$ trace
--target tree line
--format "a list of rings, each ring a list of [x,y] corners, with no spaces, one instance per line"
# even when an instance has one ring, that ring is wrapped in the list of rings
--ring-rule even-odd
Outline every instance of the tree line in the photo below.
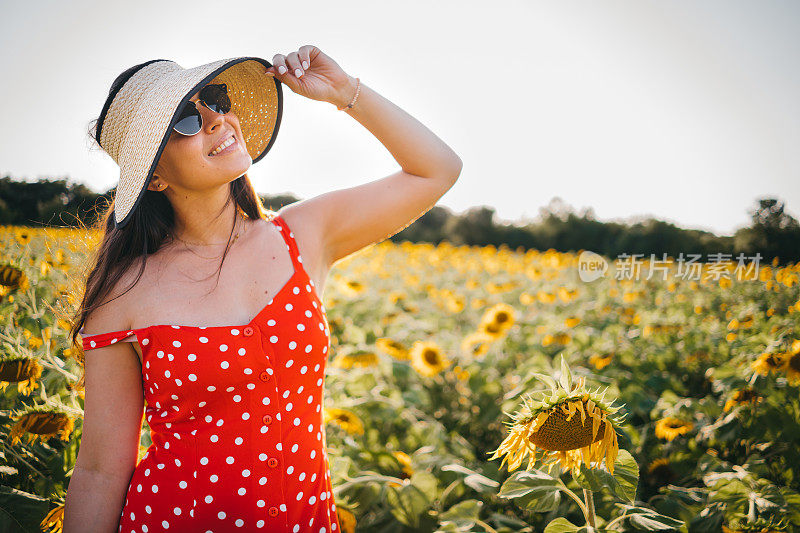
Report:
[[[457,214],[445,207],[435,206],[390,239],[395,242],[404,241],[437,243],[447,241],[455,245],[502,246],[521,251],[530,249],[575,252],[587,250],[612,258],[625,254],[644,254],[644,260],[654,253],[658,260],[665,255],[676,258],[681,254],[700,254],[705,261],[712,254],[727,254],[733,262],[740,253],[750,258],[760,253],[762,264],[776,259],[783,264],[800,260],[800,223],[785,210],[785,203],[776,198],[759,198],[750,211],[750,225],[739,229],[731,236],[720,236],[708,231],[681,228],[673,224],[650,217],[628,222],[604,222],[596,220],[591,208],[578,213],[556,198],[540,211],[538,219],[532,221],[505,223],[498,220],[493,208],[485,206],[474,207]],[[114,188],[99,195],[81,183],[72,183],[65,179],[41,179],[34,181],[19,181],[5,175],[0,180],[0,224],[37,227],[47,226],[78,227],[92,224],[96,219],[99,207],[112,199]],[[300,199],[288,194],[259,196],[268,209],[276,210]]]

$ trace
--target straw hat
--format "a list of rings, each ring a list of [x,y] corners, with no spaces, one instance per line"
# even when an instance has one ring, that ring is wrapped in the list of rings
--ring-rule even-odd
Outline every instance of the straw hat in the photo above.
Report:
[[[259,57],[240,57],[216,61],[186,70],[172,60],[159,59],[144,63],[131,73],[115,94],[110,95],[98,120],[96,136],[100,145],[120,167],[120,176],[114,199],[115,228],[124,227],[130,220],[136,207],[143,197],[161,154],[179,117],[179,111],[192,95],[208,83],[226,83],[231,104],[231,111],[237,115],[248,151],[254,163],[263,158],[273,144],[280,125],[283,106],[281,82],[264,72],[272,64]]]

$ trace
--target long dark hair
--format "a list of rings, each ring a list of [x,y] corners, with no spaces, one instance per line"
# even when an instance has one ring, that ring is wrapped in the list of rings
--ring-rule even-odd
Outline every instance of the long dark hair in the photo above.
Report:
[[[136,278],[123,294],[133,288],[144,272],[148,255],[156,252],[164,244],[174,240],[174,211],[167,197],[162,192],[146,190],[142,199],[136,207],[129,222],[123,228],[116,228],[113,212],[115,203],[113,199],[97,209],[98,215],[93,223],[83,229],[98,231],[102,234],[98,247],[89,254],[84,269],[84,279],[79,283],[82,295],[80,304],[71,321],[70,337],[80,366],[84,365],[83,351],[77,341],[77,337],[89,314],[100,306],[113,300],[103,301],[124,275],[140,257],[141,261]],[[229,183],[229,193],[220,215],[231,202],[235,203],[234,216],[241,214],[248,219],[266,218],[267,212],[246,173]],[[102,111],[100,117],[90,122],[88,134],[97,149],[102,149],[99,140],[103,120],[113,98],[125,82],[139,69],[153,61],[148,61],[127,69],[114,80]],[[234,223],[217,272],[217,280],[230,246]],[[85,371],[79,382],[79,387],[83,387]]]

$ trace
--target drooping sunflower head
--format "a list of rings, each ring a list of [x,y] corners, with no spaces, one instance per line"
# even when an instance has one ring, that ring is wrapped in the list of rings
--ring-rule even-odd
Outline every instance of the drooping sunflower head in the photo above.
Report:
[[[11,383],[16,383],[19,394],[31,394],[35,388],[37,380],[41,377],[43,368],[35,358],[24,356],[14,356],[0,361],[0,392],[4,391],[7,386]]]
[[[551,377],[540,374],[534,375],[551,387],[551,393],[536,399],[530,394],[523,396],[521,405],[517,412],[511,415],[512,421],[507,423],[509,434],[489,459],[495,459],[505,454],[500,466],[507,461],[509,471],[515,470],[528,457],[527,470],[532,470],[537,460],[548,467],[548,472],[556,463],[566,469],[579,470],[582,464],[589,468],[597,468],[605,459],[605,468],[613,474],[614,464],[618,451],[618,443],[615,427],[622,423],[624,415],[616,415],[621,406],[612,406],[604,397],[605,392],[587,390],[584,377],[573,382],[569,368],[562,354],[561,364],[562,370],[558,384]]]
[[[74,427],[74,421],[67,413],[60,411],[54,407],[38,405],[40,406],[28,406],[14,415],[15,422],[11,428],[10,435],[12,445],[17,444],[23,435],[27,435],[28,443],[32,443],[37,439],[45,440],[57,436],[67,442]]]

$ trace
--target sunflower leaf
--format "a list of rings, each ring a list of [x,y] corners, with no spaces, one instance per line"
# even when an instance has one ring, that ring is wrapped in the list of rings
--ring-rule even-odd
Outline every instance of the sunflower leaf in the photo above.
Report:
[[[536,512],[549,512],[556,509],[560,501],[560,495],[559,480],[540,470],[528,471],[524,470],[515,472],[504,482],[498,495],[503,498],[514,499],[519,507]]]
[[[631,454],[624,449],[620,449],[614,464],[614,475],[601,468],[587,468],[583,463],[577,473],[573,471],[573,478],[577,484],[583,488],[597,492],[610,489],[613,494],[621,499],[633,502],[635,498],[639,475],[638,466]]]
[[[587,527],[581,527],[573,524],[563,517],[559,517],[550,522],[544,529],[544,533],[581,533],[587,531]]]

